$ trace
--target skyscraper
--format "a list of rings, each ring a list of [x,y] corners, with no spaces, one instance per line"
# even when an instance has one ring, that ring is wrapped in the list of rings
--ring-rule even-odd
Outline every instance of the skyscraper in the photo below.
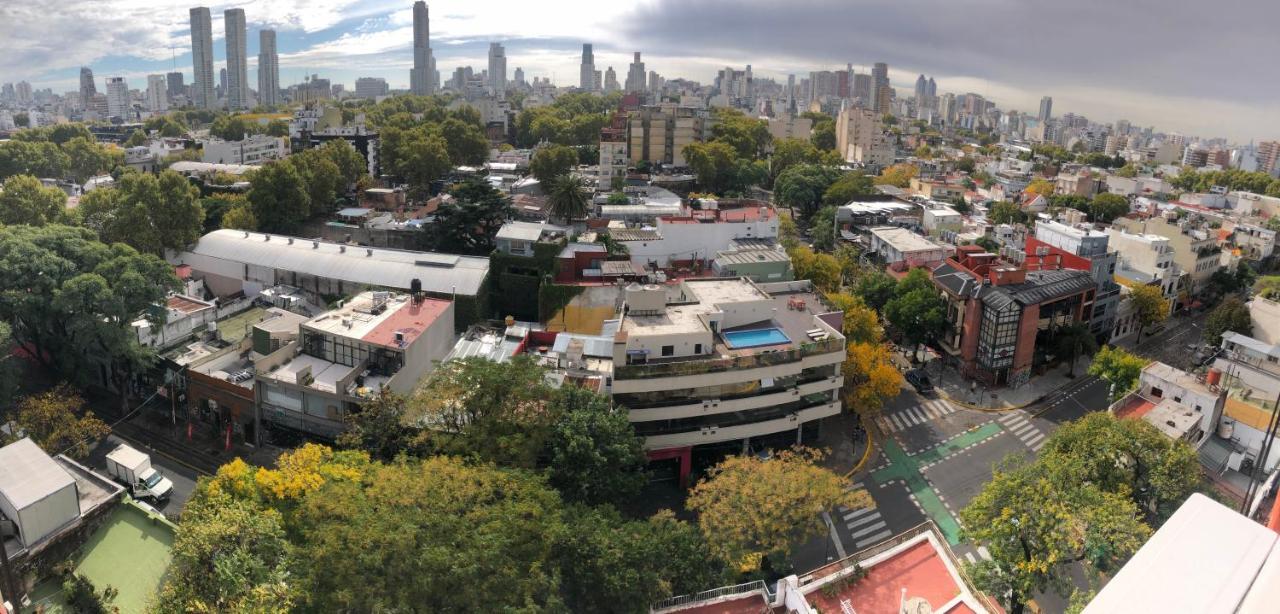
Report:
[[[614,69],[610,65],[604,73],[603,82],[603,88],[604,92],[609,93],[617,91],[620,89]]]
[[[872,98],[872,80],[869,74],[854,73],[852,84],[852,96],[858,104],[865,106],[870,105]]]
[[[167,72],[167,94],[171,99],[175,97],[183,94],[184,86],[184,76],[182,72]]]
[[[513,73],[513,80],[514,84],[518,87],[523,87],[525,84],[525,77],[523,69],[517,66]]]
[[[927,82],[926,95],[931,99],[936,98],[937,94],[936,81],[930,76]]]
[[[123,77],[109,77],[106,81],[106,95],[107,99],[108,115],[112,117],[118,117],[127,119],[129,107],[129,95],[127,83]]]
[[[246,26],[244,9],[229,9],[224,12],[224,25],[228,76],[226,90],[227,108],[232,110],[248,108],[247,55]]]
[[[166,76],[162,74],[147,75],[147,80],[146,101],[148,110],[155,112],[162,112],[167,110],[168,106],[167,85]]]
[[[625,91],[628,93],[637,93],[644,92],[646,87],[646,75],[645,66],[641,59],[641,53],[635,51],[633,61],[629,66],[628,72],[625,84]]]
[[[95,82],[92,70],[88,67],[82,67],[80,70],[80,86],[79,90],[80,100],[82,107],[87,108],[93,96],[96,92]]]
[[[210,10],[206,7],[190,8],[190,22],[193,62],[193,83],[192,94],[194,106],[198,108],[213,108],[215,101],[211,21]]]
[[[794,74],[789,74],[787,79],[786,100],[786,109],[789,114],[794,115],[797,111],[795,99],[795,90],[796,86]]]
[[[435,63],[430,45],[429,30],[429,10],[424,0],[418,0],[413,7],[413,40],[414,63],[411,73],[410,92],[419,95],[433,94],[436,88]]]
[[[24,105],[32,104],[34,100],[31,86],[29,82],[25,81],[21,81],[16,84],[15,97],[17,103]]]
[[[506,78],[507,72],[505,51],[501,43],[490,43],[488,57],[488,69],[489,89],[491,94],[500,98],[504,97],[506,88]]]
[[[886,113],[889,111],[891,96],[891,88],[888,76],[888,68],[886,63],[879,62],[874,64],[872,72],[872,109],[879,113]]]
[[[1038,117],[1041,122],[1046,121],[1052,117],[1052,98],[1049,96],[1045,96],[1041,98]]]
[[[587,43],[582,46],[582,55],[580,67],[580,89],[587,91],[595,91],[595,74],[592,44]]]
[[[279,104],[279,73],[276,40],[276,33],[273,29],[260,30],[260,48],[258,66],[258,96],[260,105],[273,106]]]
[[[914,95],[916,99],[916,103],[918,106],[922,106],[927,96],[927,81],[924,75],[920,74],[915,82]]]

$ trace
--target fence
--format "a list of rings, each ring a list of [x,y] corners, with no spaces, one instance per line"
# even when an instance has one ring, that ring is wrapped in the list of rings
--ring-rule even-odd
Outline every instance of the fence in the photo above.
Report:
[[[650,608],[650,612],[658,612],[694,603],[712,600],[737,595],[744,595],[756,592],[760,593],[766,602],[772,602],[772,594],[769,590],[768,585],[762,580],[757,580],[750,582],[711,589],[697,593],[670,597],[652,604]]]

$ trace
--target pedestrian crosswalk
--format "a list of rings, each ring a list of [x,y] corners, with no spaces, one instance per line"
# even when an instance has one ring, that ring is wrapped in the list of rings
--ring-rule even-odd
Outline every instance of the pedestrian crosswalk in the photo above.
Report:
[[[848,530],[857,550],[871,546],[891,536],[892,532],[888,527],[887,523],[877,508],[866,508],[851,510],[840,508],[841,518]],[[853,489],[858,490],[864,489],[864,485],[861,481],[853,485]]]
[[[936,399],[907,409],[885,414],[876,419],[883,433],[894,433],[932,420],[954,412],[955,408],[948,402],[941,399]]]
[[[977,549],[977,554],[970,552],[965,553],[964,558],[970,563],[976,563],[979,558],[986,560],[991,560],[991,556],[988,550],[983,546],[979,546]]]
[[[1045,442],[1045,434],[1038,429],[1028,418],[1024,412],[1019,410],[1009,412],[1002,416],[998,420],[1004,428],[1017,437],[1030,449],[1037,452],[1042,448]]]

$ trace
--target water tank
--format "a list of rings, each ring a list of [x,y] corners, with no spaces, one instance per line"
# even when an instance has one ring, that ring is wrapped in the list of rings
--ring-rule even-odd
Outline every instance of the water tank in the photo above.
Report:
[[[626,288],[625,293],[626,302],[632,312],[645,313],[659,312],[665,308],[666,300],[666,292],[664,287],[654,284],[647,284],[643,286],[637,283],[633,283]]]
[[[420,294],[422,291],[422,281],[418,278],[412,278],[410,286],[410,291],[414,294]]]
[[[1221,378],[1221,371],[1217,369],[1212,368],[1207,371],[1207,377],[1206,381],[1209,386],[1214,387],[1218,386]]]
[[[1233,437],[1234,431],[1234,421],[1227,419],[1221,419],[1218,426],[1218,436],[1223,439],[1229,440]]]

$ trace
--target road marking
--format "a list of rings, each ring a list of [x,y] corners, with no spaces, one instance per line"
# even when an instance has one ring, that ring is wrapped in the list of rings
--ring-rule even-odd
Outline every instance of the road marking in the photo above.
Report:
[[[876,508],[863,508],[855,510],[843,515],[843,520],[850,521],[859,516],[872,512]]]
[[[858,530],[850,534],[855,540],[868,534],[883,530],[887,527],[887,523],[885,521],[881,520],[876,523]]]
[[[938,399],[886,414],[878,418],[878,422],[887,435],[919,425],[952,413],[956,410],[951,404],[944,400]]]
[[[853,530],[854,528],[869,524],[869,523],[882,522],[882,517],[878,514],[872,514],[853,520],[846,523],[846,526]]]
[[[844,559],[847,555],[842,544],[835,526],[828,512],[824,510],[822,515],[829,528],[830,536],[834,543],[838,555],[840,559]]]
[[[861,548],[878,543],[892,536],[894,534],[889,530],[885,530],[880,533],[875,534],[858,541],[856,547]]]
[[[980,557],[986,560],[992,560],[991,554],[985,546],[978,546],[978,553]]]
[[[969,563],[974,564],[976,563],[976,559],[975,555],[971,552],[967,552],[964,556],[968,561]]]
[[[906,427],[901,417],[897,414],[890,414],[889,418],[893,423],[895,427],[891,432],[895,431],[900,430]]]
[[[1028,432],[1036,431],[1035,426],[1027,422],[1022,422],[1013,427],[1011,432],[1016,436],[1021,438]]]
[[[1023,440],[1028,446],[1033,448],[1033,450],[1038,451],[1043,444],[1039,442],[1045,438],[1044,433],[1038,433],[1036,436],[1028,440]]]

